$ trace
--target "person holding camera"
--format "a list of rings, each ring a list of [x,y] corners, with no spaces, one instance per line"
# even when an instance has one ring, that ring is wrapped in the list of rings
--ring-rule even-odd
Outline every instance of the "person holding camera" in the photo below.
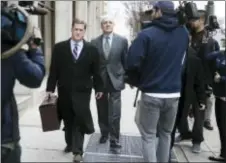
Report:
[[[185,55],[189,44],[189,36],[186,28],[178,23],[178,18],[175,11],[173,2],[169,1],[158,1],[153,3],[153,8],[151,13],[152,23],[149,28],[147,28],[141,31],[133,42],[129,49],[126,63],[127,67],[126,71],[139,73],[140,78],[136,80],[138,81],[137,86],[142,93],[140,102],[138,107],[140,107],[139,116],[137,124],[142,137],[144,162],[168,162],[171,138],[171,135],[174,125],[178,108],[178,104],[180,96],[182,67],[185,59]],[[156,148],[156,134],[159,138],[159,142]],[[128,78],[133,77],[129,75],[133,73],[128,73]]]
[[[19,129],[17,104],[15,98],[13,91],[16,79],[23,85],[30,88],[38,88],[41,84],[45,75],[45,70],[44,59],[42,51],[32,40],[27,44],[29,45],[24,45],[21,49],[11,56],[7,58],[1,60],[1,103],[2,101],[1,110],[1,132],[2,130],[1,139],[1,159],[2,163],[20,163],[21,152],[21,148],[19,142],[20,138]],[[9,44],[8,40],[10,39],[6,33],[2,33],[1,53],[2,53],[9,49],[13,47],[14,45]],[[37,33],[34,33],[35,37],[36,37]]]
[[[219,132],[220,140],[221,144],[221,148],[220,155],[216,157],[214,156],[209,157],[210,160],[214,161],[218,161],[225,162],[226,158],[226,111],[226,52],[217,51],[207,55],[207,59],[212,61],[216,64],[214,64],[215,68],[214,71],[215,71],[213,87],[213,93],[216,99],[215,102],[215,112],[216,120]]]
[[[197,11],[199,12],[200,18],[196,20],[190,22],[193,29],[192,40],[192,47],[197,51],[197,55],[200,59],[201,58],[204,71],[204,77],[207,97],[206,102],[206,108],[204,114],[204,119],[200,121],[204,120],[204,124],[203,125],[206,129],[211,130],[213,130],[213,127],[211,123],[211,117],[214,101],[214,97],[212,92],[213,76],[212,63],[206,59],[206,55],[211,52],[220,50],[219,49],[219,45],[217,41],[215,40],[210,36],[209,35],[210,31],[208,31],[206,27],[205,29],[206,15],[206,11],[202,10]],[[211,21],[208,26],[212,26],[212,25]]]

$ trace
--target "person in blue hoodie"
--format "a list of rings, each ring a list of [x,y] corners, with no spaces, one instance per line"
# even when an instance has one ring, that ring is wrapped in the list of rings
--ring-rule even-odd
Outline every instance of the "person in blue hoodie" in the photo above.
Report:
[[[180,97],[181,85],[181,78],[183,63],[185,59],[185,55],[189,44],[189,36],[188,31],[184,26],[179,24],[173,2],[169,1],[159,1],[154,3],[153,7],[153,11],[151,15],[153,19],[151,26],[141,31],[131,45],[128,52],[127,61],[127,77],[131,82],[130,78],[134,78],[133,73],[131,72],[137,73],[139,77],[136,81],[135,86],[137,86],[142,93],[139,108],[139,121],[137,124],[142,137],[144,162],[168,162],[169,158],[169,154],[171,137],[171,133],[173,129],[178,108],[178,102]],[[159,141],[158,146],[156,146],[156,133],[159,137]]]
[[[215,161],[225,162],[226,158],[226,111],[226,52],[219,51],[215,51],[207,55],[207,59],[214,62],[215,68],[215,73],[213,87],[213,93],[215,97],[215,112],[216,120],[219,132],[220,140],[221,144],[221,148],[220,155],[216,157],[214,156],[209,157],[210,160]]]
[[[21,84],[30,88],[37,88],[40,86],[45,75],[45,71],[44,60],[43,54],[40,48],[34,43],[30,41],[30,48],[28,51],[22,48],[10,57],[1,60],[1,163],[20,163],[21,152],[21,148],[19,143],[20,137],[19,130],[17,105],[13,91],[15,85],[15,81],[18,80]],[[12,47],[13,45],[5,42],[8,40],[7,34],[1,31],[1,35],[4,36],[2,40],[1,47],[1,54]]]

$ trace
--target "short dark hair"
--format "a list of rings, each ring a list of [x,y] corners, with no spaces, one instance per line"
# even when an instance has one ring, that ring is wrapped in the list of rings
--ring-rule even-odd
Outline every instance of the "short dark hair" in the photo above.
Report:
[[[200,19],[204,20],[205,22],[206,20],[206,16],[207,14],[205,10],[198,10],[199,15]]]
[[[85,31],[87,27],[87,26],[86,22],[77,18],[75,18],[72,22],[72,28],[73,28],[75,24],[83,24],[84,26]]]

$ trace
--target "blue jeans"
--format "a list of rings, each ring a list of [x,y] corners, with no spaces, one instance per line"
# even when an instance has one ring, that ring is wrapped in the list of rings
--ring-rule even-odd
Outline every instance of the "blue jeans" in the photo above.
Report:
[[[171,133],[173,129],[175,121],[178,108],[178,104],[179,98],[157,98],[149,96],[143,93],[141,96],[139,115],[139,121],[137,124],[139,130],[141,134],[143,146],[143,151],[144,161],[147,162],[168,162],[169,160],[169,156],[171,137]],[[157,147],[156,144],[156,133],[159,137],[159,141]]]

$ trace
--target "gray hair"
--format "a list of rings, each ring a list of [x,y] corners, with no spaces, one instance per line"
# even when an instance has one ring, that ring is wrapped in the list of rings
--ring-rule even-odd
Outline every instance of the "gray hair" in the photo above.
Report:
[[[102,24],[107,21],[112,21],[114,24],[114,17],[109,15],[105,15],[101,17],[101,24]]]

